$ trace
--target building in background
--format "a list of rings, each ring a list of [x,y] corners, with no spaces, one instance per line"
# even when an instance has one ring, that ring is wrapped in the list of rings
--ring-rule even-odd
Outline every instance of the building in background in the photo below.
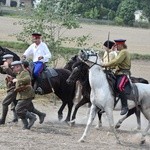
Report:
[[[142,10],[138,10],[134,12],[135,17],[135,21],[138,22],[144,22],[148,23],[149,22],[148,19],[149,18],[147,18],[143,15],[143,11]]]
[[[0,0],[0,2],[2,2],[5,6],[12,7],[18,7],[22,6],[27,7],[32,7],[33,5],[33,1],[35,0]]]

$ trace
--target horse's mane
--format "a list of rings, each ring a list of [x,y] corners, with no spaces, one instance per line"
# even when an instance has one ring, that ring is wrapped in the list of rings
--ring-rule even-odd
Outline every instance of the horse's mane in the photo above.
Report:
[[[0,65],[4,64],[3,63],[3,55],[8,54],[12,54],[14,56],[13,60],[16,61],[16,60],[20,60],[20,58],[17,54],[6,48],[3,48],[1,45],[0,48]]]

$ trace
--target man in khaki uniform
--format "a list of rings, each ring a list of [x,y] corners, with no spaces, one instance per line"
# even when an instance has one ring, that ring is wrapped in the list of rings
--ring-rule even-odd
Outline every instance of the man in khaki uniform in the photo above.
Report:
[[[16,85],[15,91],[17,92],[17,98],[18,102],[16,106],[16,110],[17,114],[21,119],[23,123],[23,129],[30,129],[33,125],[36,120],[36,118],[34,114],[30,112],[35,112],[35,110],[39,112],[41,115],[39,116],[41,124],[43,122],[46,115],[45,114],[40,112],[34,108],[32,101],[35,95],[34,91],[31,85],[31,79],[30,75],[28,71],[23,69],[22,62],[20,61],[15,61],[11,63],[12,69],[13,67],[13,72],[17,74],[16,78],[12,81],[17,84]],[[28,121],[27,119],[29,119],[29,123]]]
[[[15,83],[12,82],[13,78],[15,78],[15,74],[13,72],[11,68],[11,62],[13,62],[13,55],[9,54],[7,54],[3,56],[3,60],[4,62],[2,66],[0,68],[0,73],[4,74],[8,74],[7,75],[5,79],[7,90],[7,94],[2,103],[2,116],[0,120],[0,124],[5,124],[5,122],[8,110],[8,107],[10,104],[14,106],[10,109],[13,111],[14,119],[13,118],[12,122],[17,122],[18,120],[18,116],[16,114],[15,110],[15,106],[17,102],[16,101],[16,92],[14,91],[15,87]]]
[[[119,93],[119,97],[121,98],[122,107],[121,114],[122,115],[126,114],[128,111],[127,101],[127,97],[125,91],[126,86],[130,84],[129,80],[127,76],[130,75],[131,61],[129,52],[125,49],[127,49],[127,47],[125,43],[126,40],[122,39],[117,39],[119,40],[114,40],[116,44],[117,48],[117,49],[119,52],[118,56],[114,59],[107,63],[104,63],[103,66],[106,67],[111,67],[116,66],[116,72],[115,70],[116,78],[117,81],[116,82],[117,89]]]

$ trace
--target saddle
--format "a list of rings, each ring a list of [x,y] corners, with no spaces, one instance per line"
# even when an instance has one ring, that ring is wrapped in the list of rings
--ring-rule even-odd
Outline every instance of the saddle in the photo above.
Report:
[[[112,94],[115,98],[115,105],[116,105],[119,99],[120,98],[116,98],[120,95],[119,94],[117,91],[116,86],[116,77],[112,71],[110,70],[106,70],[104,71],[106,74],[106,76],[109,84],[111,88]],[[125,91],[126,95],[128,100],[132,100],[135,101],[136,105],[138,103],[138,99],[139,95],[137,87],[134,83],[131,82],[126,86]]]
[[[44,94],[46,94],[50,91],[48,91],[49,87],[47,83],[48,82],[52,90],[53,88],[51,82],[51,78],[59,76],[58,75],[58,74],[54,68],[49,68],[51,67],[46,66],[46,64],[44,64],[44,68],[40,75],[41,85],[42,88],[44,92]],[[24,67],[28,70],[32,78],[32,85],[34,86],[35,83],[36,85],[35,78],[33,76],[34,63],[33,62],[29,62],[31,63],[28,63],[28,66],[26,63]]]

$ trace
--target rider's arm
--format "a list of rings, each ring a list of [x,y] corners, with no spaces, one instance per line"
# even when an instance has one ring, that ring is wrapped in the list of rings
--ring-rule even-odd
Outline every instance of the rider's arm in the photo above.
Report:
[[[116,58],[115,58],[111,61],[103,65],[106,67],[117,66],[119,64],[125,59],[126,55],[126,51],[122,51],[124,50],[120,51],[120,52]]]

